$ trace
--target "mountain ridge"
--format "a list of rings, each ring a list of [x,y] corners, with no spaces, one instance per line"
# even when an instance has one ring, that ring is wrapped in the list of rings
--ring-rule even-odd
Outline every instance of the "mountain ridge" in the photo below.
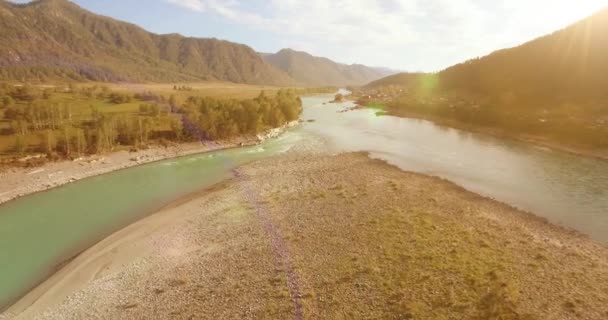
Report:
[[[0,15],[0,40],[7,45],[0,49],[0,80],[38,80],[57,79],[116,81],[179,81],[220,80],[240,83],[290,85],[295,83],[288,75],[267,63],[248,46],[214,38],[196,38],[173,34],[161,35],[149,32],[134,24],[92,13],[67,0],[39,0],[24,4],[11,3],[3,0]]]
[[[487,56],[450,67],[440,72],[445,90],[458,89],[471,90],[471,85],[467,86],[461,81],[462,77],[473,77],[474,84],[484,94],[494,94],[499,90],[508,90],[524,99],[548,99],[556,93],[566,99],[578,100],[595,95],[608,85],[608,45],[605,40],[608,30],[608,8],[599,11],[589,17],[549,34],[524,43],[516,47],[498,50]]]
[[[608,33],[608,7],[607,7],[582,20],[543,36],[528,41],[517,46],[497,50],[485,56],[465,61],[449,67],[435,74],[438,78],[438,89],[446,91],[466,91],[470,94],[491,95],[503,89],[521,95],[521,99],[528,99],[536,97],[547,98],[556,91],[566,97],[569,90],[571,98],[580,98],[585,95],[594,95],[608,84],[608,59],[608,46],[603,39]],[[364,87],[371,88],[389,85],[412,85],[416,76],[433,74],[434,73],[401,73],[401,76],[393,75],[369,83]],[[574,91],[580,91],[579,97],[574,97]]]
[[[328,58],[324,57],[315,56],[309,53],[288,48],[285,48],[273,54],[260,54],[266,61],[279,69],[285,72],[300,83],[335,86],[361,85],[392,73],[388,69],[371,67],[360,64],[346,64],[335,62]],[[314,69],[314,73],[309,71]]]
[[[429,119],[457,127],[507,136],[526,141],[535,141],[569,151],[573,150],[585,154],[604,156],[608,149],[608,47],[608,9],[603,9],[587,18],[554,32],[512,48],[498,50],[486,56],[469,60],[450,67],[438,73],[399,74],[372,82],[363,87],[360,101],[364,104],[377,102],[387,107],[391,114]]]
[[[146,30],[134,24],[87,11],[69,0],[37,0],[27,3],[16,3],[0,0],[0,39],[5,45],[0,48],[0,80],[36,81],[41,82],[58,80],[83,81],[140,82],[221,81],[252,84],[322,86],[337,86],[360,85],[393,73],[391,69],[370,67],[359,64],[349,65],[335,62],[327,58],[314,56],[306,52],[284,49],[276,53],[258,53],[247,45],[214,38],[200,38],[184,36],[178,33],[158,34]]]

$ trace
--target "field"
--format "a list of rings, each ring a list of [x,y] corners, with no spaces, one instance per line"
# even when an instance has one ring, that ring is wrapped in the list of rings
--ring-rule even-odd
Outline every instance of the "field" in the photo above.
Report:
[[[189,96],[206,97],[240,99],[247,99],[257,97],[261,91],[271,94],[276,93],[282,87],[272,86],[265,86],[241,84],[226,82],[197,82],[195,83],[163,83],[134,84],[122,83],[106,84],[111,90],[120,91],[127,91],[133,93],[147,91],[168,96],[173,95],[180,100],[186,100]],[[180,87],[185,86],[188,90],[175,90],[174,86]],[[97,85],[104,85],[102,82]],[[85,84],[88,86],[91,84]]]

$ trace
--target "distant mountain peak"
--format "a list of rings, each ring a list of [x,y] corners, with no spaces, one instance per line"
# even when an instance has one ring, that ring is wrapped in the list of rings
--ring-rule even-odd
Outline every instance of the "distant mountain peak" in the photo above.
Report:
[[[370,67],[359,64],[355,64],[349,65],[335,62],[327,58],[315,56],[307,52],[295,50],[290,48],[284,48],[273,54],[261,55],[265,60],[288,74],[297,81],[303,84],[312,85],[346,86],[351,85],[361,85],[394,73],[387,69]]]

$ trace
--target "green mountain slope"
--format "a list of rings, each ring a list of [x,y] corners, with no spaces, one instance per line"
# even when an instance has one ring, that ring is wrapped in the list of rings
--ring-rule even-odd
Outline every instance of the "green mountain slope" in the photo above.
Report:
[[[138,26],[91,13],[66,0],[38,0],[23,6],[1,0],[0,8],[0,80],[36,80],[65,79],[111,81],[182,81],[217,80],[256,84],[290,84],[295,83],[288,75],[267,63],[252,49],[244,45],[213,39],[188,38],[176,34],[159,35],[148,32]]]
[[[284,49],[274,54],[262,54],[265,60],[276,67],[284,71],[297,81],[303,84],[314,85],[336,86],[361,85],[388,75],[392,73],[389,69],[373,68],[358,64],[348,65],[337,63],[329,59],[320,57],[316,57],[304,52],[297,51],[290,49]]]

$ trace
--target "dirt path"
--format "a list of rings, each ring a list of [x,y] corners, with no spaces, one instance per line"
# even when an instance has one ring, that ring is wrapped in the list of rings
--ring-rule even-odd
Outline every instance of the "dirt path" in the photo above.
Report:
[[[269,238],[272,245],[272,250],[276,261],[276,265],[285,271],[287,278],[287,285],[289,289],[290,295],[294,305],[294,319],[298,320],[303,319],[303,314],[299,281],[296,272],[293,267],[289,251],[282,236],[276,226],[273,222],[268,210],[259,196],[256,191],[252,190],[249,185],[243,183],[247,177],[236,168],[233,171],[238,184],[241,188],[243,197],[254,209],[257,217],[264,229],[266,234]]]

